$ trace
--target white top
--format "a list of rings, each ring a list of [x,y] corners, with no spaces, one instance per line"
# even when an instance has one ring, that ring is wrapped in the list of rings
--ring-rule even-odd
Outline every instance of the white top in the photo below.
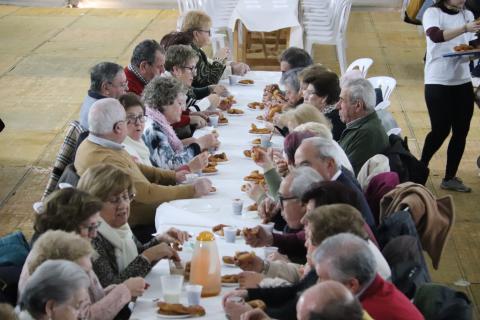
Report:
[[[124,146],[126,151],[130,154],[136,163],[144,164],[145,165],[152,166],[152,164],[149,157],[150,157],[149,149],[148,148],[143,141],[144,140],[136,141],[127,136],[123,143],[123,147]]]
[[[425,84],[458,85],[471,81],[471,77],[467,59],[462,57],[449,57],[447,58],[441,57],[445,54],[453,52],[454,47],[461,44],[468,44],[471,40],[475,39],[475,34],[467,32],[448,41],[438,43],[434,43],[428,36],[426,37],[427,47],[425,70]],[[468,10],[463,10],[458,13],[453,15],[444,12],[439,8],[433,7],[427,9],[423,17],[423,24],[425,32],[432,27],[437,27],[442,30],[444,30],[461,27],[475,19],[472,12]]]

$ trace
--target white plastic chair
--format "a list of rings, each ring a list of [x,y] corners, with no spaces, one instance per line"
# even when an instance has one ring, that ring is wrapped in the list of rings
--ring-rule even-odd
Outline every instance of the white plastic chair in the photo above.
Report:
[[[364,78],[366,78],[368,71],[368,70],[373,63],[373,60],[370,58],[359,58],[351,63],[346,70],[346,72],[354,70],[356,68],[358,68]]]
[[[396,86],[396,81],[394,78],[386,76],[379,76],[377,77],[373,77],[366,79],[372,84],[374,88],[379,88],[383,91],[382,92],[383,101],[390,101],[390,97],[392,93]]]
[[[353,0],[335,0],[334,12],[332,12],[333,16],[333,25],[321,26],[314,20],[315,16],[311,15],[307,12],[303,12],[303,22],[305,33],[305,48],[308,53],[312,54],[313,43],[329,45],[335,45],[340,68],[342,75],[345,71],[347,62],[346,61],[346,54],[345,50],[346,46],[346,32],[352,1]]]
[[[387,136],[390,136],[392,134],[400,136],[402,131],[402,129],[397,127],[398,128],[394,128],[390,129],[387,133]]]

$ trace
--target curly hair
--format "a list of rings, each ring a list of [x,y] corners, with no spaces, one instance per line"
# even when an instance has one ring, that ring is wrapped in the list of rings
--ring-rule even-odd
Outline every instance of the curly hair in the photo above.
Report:
[[[54,192],[45,200],[45,211],[35,216],[34,229],[36,233],[41,234],[49,230],[62,230],[68,232],[79,232],[79,228],[80,224],[101,210],[103,206],[102,201],[86,192],[73,188],[65,188]]]
[[[130,193],[134,193],[134,187],[132,178],[122,170],[110,164],[101,164],[88,168],[81,177],[76,188],[86,191],[104,201],[106,201],[110,196],[114,196],[119,194],[126,190]]]
[[[86,256],[91,255],[94,251],[89,240],[83,238],[77,234],[65,232],[60,230],[50,230],[41,235],[35,243],[28,265],[29,274],[32,274],[36,269],[40,265],[47,260],[58,260],[62,259],[74,262],[79,259]]]
[[[340,233],[351,233],[363,239],[368,239],[368,235],[365,230],[364,227],[365,222],[358,210],[351,206],[346,204],[333,204],[329,205],[323,205],[309,212],[307,212],[304,218],[310,228],[311,234],[310,240],[313,246],[318,246],[327,238]]]
[[[166,55],[165,65],[165,69],[170,72],[172,71],[174,66],[181,67],[191,61],[195,61],[195,65],[198,60],[198,56],[195,50],[193,50],[191,46],[183,45],[173,45],[168,48]]]
[[[146,85],[143,92],[142,98],[146,106],[157,110],[163,113],[164,111],[164,107],[173,104],[175,100],[179,94],[186,94],[185,88],[181,82],[175,78],[171,77],[165,77],[157,76]]]

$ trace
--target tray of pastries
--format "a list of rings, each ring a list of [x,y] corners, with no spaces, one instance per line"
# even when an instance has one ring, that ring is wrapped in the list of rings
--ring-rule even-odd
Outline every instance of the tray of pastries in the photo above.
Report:
[[[468,56],[480,56],[480,49],[476,49],[476,48],[470,45],[466,44],[461,44],[459,45],[458,45],[453,48],[453,52],[449,53],[443,55],[443,57],[449,57]]]
[[[251,124],[251,127],[249,131],[250,134],[255,134],[259,135],[266,134],[270,134],[272,133],[271,129],[267,128],[260,128],[255,125],[256,124]]]
[[[252,181],[258,183],[261,181],[264,181],[264,175],[259,172],[258,170],[253,170],[248,176],[244,177],[244,180],[247,181]]]
[[[202,174],[208,175],[211,174],[215,174],[219,171],[218,170],[216,167],[216,162],[209,162],[207,166],[206,167],[202,169]]]
[[[229,95],[231,96],[229,96],[225,98],[220,101],[219,107],[223,109],[230,108],[234,103],[235,105],[236,101],[234,97],[234,96]]]
[[[237,82],[237,83],[241,85],[253,85],[255,83],[254,80],[248,79],[242,79]]]
[[[159,316],[171,316],[167,318],[174,318],[173,316],[197,317],[204,316],[206,314],[205,310],[202,306],[198,305],[194,306],[186,306],[182,304],[178,303],[168,303],[162,301],[157,303],[158,308],[157,312]]]
[[[265,108],[265,104],[262,102],[250,102],[252,103],[248,103],[247,107],[254,110],[263,110]]]
[[[244,113],[244,111],[240,109],[235,108],[231,108],[227,110],[227,113],[230,115],[243,115]]]
[[[226,162],[229,160],[225,152],[222,152],[222,153],[210,155],[208,159],[209,162],[211,163],[215,162],[216,163],[221,163]]]
[[[222,114],[221,113],[218,120],[218,124],[221,125],[227,125],[229,122],[227,118]]]

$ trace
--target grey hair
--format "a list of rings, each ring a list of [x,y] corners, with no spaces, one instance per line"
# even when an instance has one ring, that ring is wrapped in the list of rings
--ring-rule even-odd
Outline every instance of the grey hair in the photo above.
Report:
[[[125,111],[123,107],[117,99],[111,98],[106,98],[96,101],[91,107],[88,116],[89,131],[94,134],[107,134],[112,132],[114,126],[116,122],[125,121],[126,117]]]
[[[317,152],[317,157],[322,158],[332,158],[334,161],[338,171],[341,167],[341,158],[338,149],[334,143],[333,139],[329,139],[318,137],[312,137],[306,139],[301,142],[303,143],[310,143]]]
[[[349,81],[345,83],[343,89],[347,91],[348,97],[351,103],[358,101],[363,102],[367,111],[372,112],[375,110],[376,100],[376,96],[374,88],[372,84],[366,79],[361,78],[359,79],[354,79]]]
[[[340,78],[340,86],[342,89],[347,82],[357,79],[361,79],[364,78],[361,71],[357,69],[356,69],[345,72]]]
[[[288,70],[282,77],[280,82],[286,85],[287,85],[295,91],[298,92],[300,91],[300,81],[298,76],[300,72],[305,68],[301,67],[300,68],[296,68]]]
[[[65,260],[47,260],[41,265],[35,271],[28,280],[20,298],[20,308],[29,312],[33,318],[38,319],[42,317],[45,313],[45,307],[47,302],[52,300],[59,304],[65,303],[81,288],[87,289],[90,285],[90,281],[88,276],[82,268],[77,264],[73,262]]]
[[[149,65],[153,65],[155,63],[156,53],[158,50],[161,54],[165,55],[165,51],[163,47],[155,40],[151,39],[147,39],[139,43],[134,49],[131,59],[130,63],[138,68],[142,61],[146,61]]]
[[[333,135],[332,134],[331,129],[324,124],[316,122],[308,122],[299,125],[295,127],[294,132],[303,131],[309,131],[315,134],[316,137],[324,138],[329,140],[333,139]]]
[[[187,94],[184,85],[180,81],[173,77],[167,77],[157,76],[148,83],[145,87],[143,93],[142,98],[146,106],[157,110],[162,113],[165,111],[164,107],[173,104],[175,100],[179,94]]]
[[[366,241],[357,236],[350,233],[341,233],[323,240],[319,247],[314,251],[313,256],[315,264],[323,263],[327,263],[329,278],[345,284],[349,280],[353,278],[357,279],[362,290],[375,278],[376,272],[376,263],[373,254]]]
[[[294,168],[288,175],[292,177],[292,181],[290,187],[290,193],[298,199],[302,199],[304,193],[311,189],[312,185],[313,185],[324,180],[322,176],[314,169],[310,167],[303,166],[303,167]]]
[[[193,60],[198,61],[198,56],[195,50],[190,46],[184,45],[178,44],[180,45],[171,45],[167,50],[166,54],[165,69],[171,72],[174,66],[181,67],[186,66],[184,65]]]
[[[90,90],[95,92],[100,93],[102,85],[104,82],[111,83],[119,72],[123,72],[123,67],[118,64],[111,62],[100,62],[91,68],[90,73],[90,81],[91,79]]]

